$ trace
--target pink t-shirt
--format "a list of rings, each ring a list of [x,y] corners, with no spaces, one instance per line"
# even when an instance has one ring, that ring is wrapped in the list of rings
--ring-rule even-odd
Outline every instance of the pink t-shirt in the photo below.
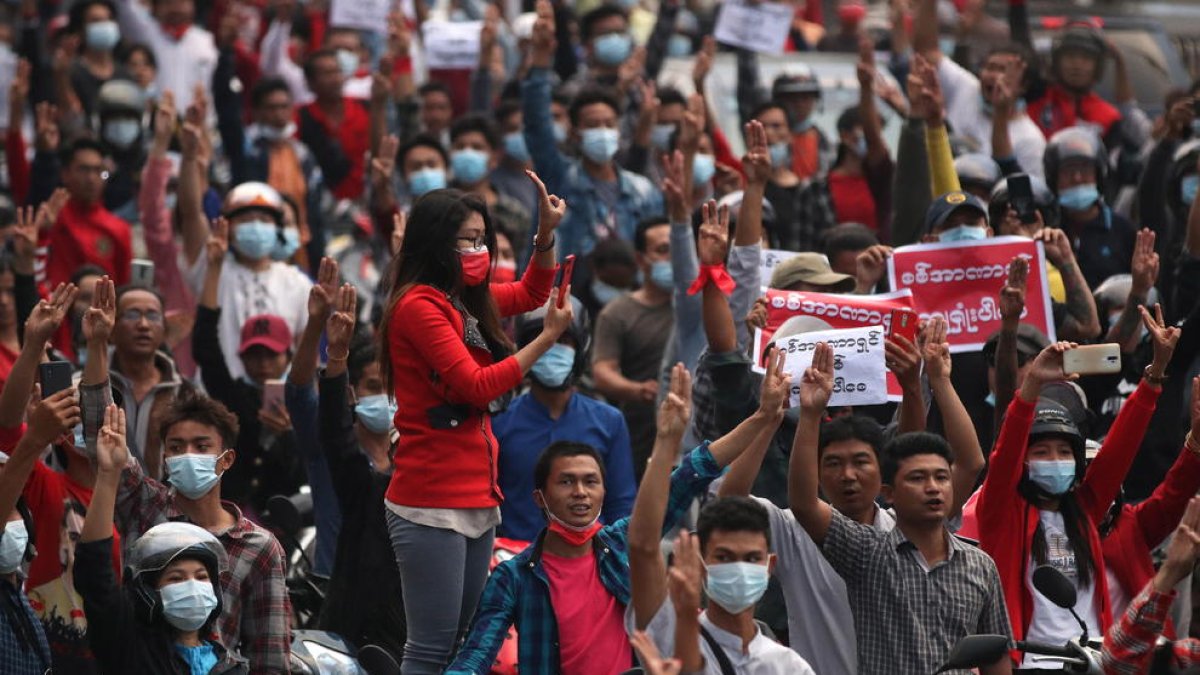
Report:
[[[561,670],[564,675],[612,675],[626,671],[632,666],[632,652],[624,628],[623,621],[625,606],[609,593],[600,581],[595,556],[587,555],[576,558],[563,558],[543,551],[542,562],[549,581],[551,600],[558,624]]]

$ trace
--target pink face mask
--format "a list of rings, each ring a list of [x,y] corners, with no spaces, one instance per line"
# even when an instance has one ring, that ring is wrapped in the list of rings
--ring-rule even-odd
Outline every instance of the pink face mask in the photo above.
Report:
[[[467,286],[478,286],[486,281],[491,262],[489,250],[485,247],[478,250],[459,250],[460,262],[462,269],[462,281]]]

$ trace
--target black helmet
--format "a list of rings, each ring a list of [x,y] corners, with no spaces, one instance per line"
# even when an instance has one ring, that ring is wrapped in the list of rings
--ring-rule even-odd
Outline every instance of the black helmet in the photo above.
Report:
[[[575,342],[575,360],[571,378],[568,379],[567,385],[584,371],[590,358],[591,334],[590,320],[586,309],[578,298],[569,295],[574,311],[574,318],[567,331]],[[533,341],[542,331],[549,303],[518,318],[515,328],[515,337],[519,347],[524,347]]]
[[[1060,210],[1056,197],[1044,180],[1036,175],[1029,175],[1035,208],[1041,213],[1044,225],[1048,227],[1058,227],[1059,223]],[[1005,214],[1001,209],[1007,209],[1009,200],[1008,177],[1005,177],[995,184],[990,196],[989,205],[990,218],[992,222],[998,224],[1002,222]]]
[[[1186,209],[1188,205],[1183,203],[1181,192],[1181,184],[1187,175],[1196,173],[1198,160],[1200,160],[1200,139],[1194,139],[1179,146],[1173,155],[1172,162],[1168,171],[1166,186],[1167,190],[1166,195],[1169,204],[1173,207]]]
[[[1092,162],[1095,168],[1097,188],[1102,195],[1105,190],[1105,180],[1108,167],[1105,149],[1101,140],[1094,130],[1082,127],[1070,127],[1057,132],[1048,140],[1043,157],[1045,179],[1050,189],[1057,195],[1057,181],[1060,168],[1066,162],[1072,160],[1084,160]]]
[[[1084,53],[1096,59],[1095,83],[1103,79],[1103,72],[1107,50],[1107,45],[1100,32],[1096,27],[1084,22],[1076,22],[1067,25],[1056,38],[1051,50],[1052,72],[1058,79],[1059,60],[1065,51],[1075,51]]]
[[[220,541],[208,531],[193,524],[181,522],[167,522],[151,528],[136,541],[127,561],[125,577],[133,596],[137,617],[147,625],[152,624],[162,615],[163,605],[157,585],[159,574],[175,560],[181,558],[198,560],[207,568],[210,579],[214,586],[217,604],[208,617],[208,622],[220,615],[222,608],[222,596],[219,577],[229,569],[228,555]]]
[[[972,152],[957,157],[954,161],[954,169],[958,176],[962,189],[969,192],[977,190],[986,194],[990,193],[1002,175],[1000,167],[993,158],[985,154]]]
[[[1042,396],[1037,403],[1029,436],[1030,443],[1036,442],[1039,438],[1050,436],[1062,438],[1069,441],[1080,472],[1085,460],[1085,440],[1075,419],[1062,404],[1057,401]]]

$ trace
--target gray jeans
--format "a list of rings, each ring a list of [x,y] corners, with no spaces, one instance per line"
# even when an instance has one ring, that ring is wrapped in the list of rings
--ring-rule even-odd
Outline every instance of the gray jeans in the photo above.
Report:
[[[494,529],[475,540],[453,531],[416,524],[388,511],[386,515],[389,533],[399,568],[408,631],[401,669],[402,675],[438,675],[448,665],[469,625],[487,577],[493,547]]]

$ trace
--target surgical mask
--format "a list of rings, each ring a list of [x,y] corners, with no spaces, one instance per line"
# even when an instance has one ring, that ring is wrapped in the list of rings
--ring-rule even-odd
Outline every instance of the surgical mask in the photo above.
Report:
[[[290,122],[282,128],[264,124],[253,125],[259,137],[268,141],[277,141],[289,138],[295,135],[297,128],[295,123]]]
[[[938,40],[940,53],[948,57],[952,57],[956,46],[956,42],[954,38],[950,37],[940,37]]]
[[[557,389],[563,386],[573,372],[576,354],[575,350],[567,345],[555,344],[534,363],[530,370],[531,377],[539,384],[550,389]]]
[[[617,151],[619,143],[619,135],[617,130],[605,128],[584,129],[581,133],[581,148],[584,155],[594,163],[601,164],[610,161]]]
[[[1064,208],[1075,211],[1082,211],[1088,209],[1099,200],[1099,193],[1095,184],[1083,184],[1062,190],[1059,196],[1059,203]]]
[[[592,283],[592,294],[599,304],[603,306],[620,296],[625,290],[610,285],[596,278]]]
[[[632,50],[632,39],[628,34],[620,33],[610,33],[596,38],[593,42],[593,52],[598,62],[607,66],[617,66],[623,63],[629,56]]]
[[[479,250],[459,250],[463,284],[467,286],[478,286],[486,281],[491,262],[489,250],[485,247]]]
[[[178,197],[176,192],[168,192],[164,198],[164,202],[165,208],[169,211],[174,212],[177,202]]]
[[[358,419],[369,432],[376,434],[383,434],[389,431],[398,408],[397,403],[390,401],[386,393],[362,397],[355,406],[355,412]]]
[[[357,72],[359,65],[359,58],[357,54],[348,50],[340,49],[336,51],[336,57],[339,68],[344,76],[348,78],[353,76]]]
[[[85,43],[88,49],[103,51],[110,51],[116,46],[120,39],[120,32],[118,24],[114,21],[108,20],[88,24],[85,29]]]
[[[792,128],[793,133],[802,133],[807,131],[816,125],[814,121],[810,116],[794,124]]]
[[[700,185],[708,183],[713,177],[716,171],[715,160],[715,156],[710,154],[696,154],[693,159],[693,181],[694,185]]]
[[[774,143],[769,146],[769,151],[771,162],[773,167],[790,167],[791,162],[790,157],[791,150],[789,142],[785,141],[784,142]]]
[[[1027,462],[1027,467],[1029,479],[1048,494],[1055,495],[1060,495],[1068,491],[1075,481],[1076,475],[1076,461],[1072,460],[1034,460]]]
[[[8,521],[4,529],[3,536],[0,536],[0,574],[11,574],[19,569],[23,561],[28,546],[29,536],[24,520]]]
[[[1185,177],[1182,181],[1181,186],[1181,198],[1184,204],[1189,205],[1193,203],[1200,187],[1200,175],[1194,174]]]
[[[506,155],[516,161],[524,163],[530,161],[531,158],[522,131],[507,133],[504,138],[504,146]]]
[[[277,237],[276,244],[271,253],[272,259],[278,261],[285,261],[291,259],[298,249],[300,245],[300,239],[298,230],[294,228],[285,228],[283,231],[283,242],[279,242]]]
[[[674,124],[656,124],[652,131],[651,140],[652,144],[656,149],[664,151],[669,149],[671,137],[675,132],[676,128]]]
[[[675,33],[669,39],[667,52],[668,56],[682,58],[691,55],[693,46],[693,42],[691,38],[685,35]]]
[[[103,128],[103,137],[107,142],[120,149],[127,149],[136,141],[141,131],[141,123],[134,119],[119,119],[106,122]]]
[[[734,562],[707,566],[705,590],[709,599],[731,614],[738,614],[755,605],[766,591],[769,581],[769,570],[766,565],[746,562]]]
[[[867,142],[865,138],[860,136],[857,139],[851,149],[859,158],[865,158],[867,151]]]
[[[425,168],[411,173],[409,177],[408,182],[410,192],[414,197],[422,195],[430,191],[445,188],[446,186],[446,174],[444,170],[439,168]]]
[[[556,143],[561,144],[567,140],[567,132],[565,127],[561,124],[555,123],[553,126],[553,135]]]
[[[974,241],[983,240],[987,238],[986,228],[980,226],[970,225],[961,225],[939,233],[939,242],[951,242]]]
[[[450,158],[451,169],[457,182],[468,184],[475,184],[481,181],[487,174],[489,155],[482,151],[470,148],[453,151]]]
[[[267,258],[278,244],[278,227],[273,223],[262,220],[255,220],[238,224],[235,228],[233,246],[241,254],[251,260],[257,261]]]
[[[673,275],[673,271],[669,260],[660,260],[652,263],[650,271],[650,282],[662,290],[671,290],[674,282]]]
[[[557,517],[546,508],[542,508],[544,513],[549,521],[548,529],[556,534],[571,546],[581,546],[589,542],[592,538],[601,528],[599,520],[600,513],[597,513],[596,518],[587,525],[583,526],[571,526]],[[543,503],[545,502],[544,494],[539,490],[534,493],[542,495]]]
[[[172,486],[181,494],[189,499],[196,500],[210,492],[221,478],[216,472],[217,462],[225,455],[223,451],[220,455],[194,454],[187,454],[168,458],[165,460],[169,478]]]
[[[162,603],[163,616],[170,625],[181,631],[196,631],[202,627],[216,608],[218,603],[213,584],[207,580],[192,579],[166,585],[158,590]]]
[[[516,281],[516,274],[517,270],[515,261],[511,260],[501,260],[496,263],[493,272],[492,281],[498,283],[506,283]]]

